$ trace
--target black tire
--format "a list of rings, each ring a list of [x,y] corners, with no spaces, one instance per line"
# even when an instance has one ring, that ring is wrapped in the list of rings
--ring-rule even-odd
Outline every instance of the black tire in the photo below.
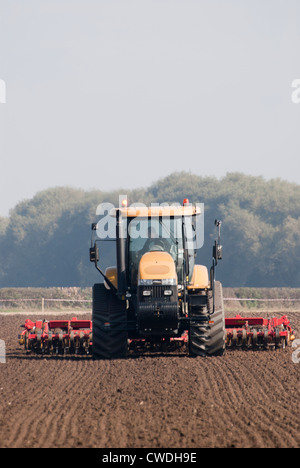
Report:
[[[93,287],[93,300],[92,329],[92,348],[93,358],[98,359],[113,359],[124,358],[127,356],[128,346],[127,321],[126,314],[126,308],[125,301],[121,301],[115,294],[105,288],[104,284],[95,284]]]
[[[212,315],[213,307],[213,296],[212,291],[209,291],[206,305],[202,306],[197,312],[193,311],[191,317],[189,332],[189,352],[190,356],[220,356],[224,354],[225,350],[225,323],[223,299],[222,290],[222,286],[220,282],[215,282],[215,311]],[[193,316],[196,318],[200,315],[209,317],[209,313],[212,314],[210,318],[211,323],[205,322],[201,323],[192,320]]]

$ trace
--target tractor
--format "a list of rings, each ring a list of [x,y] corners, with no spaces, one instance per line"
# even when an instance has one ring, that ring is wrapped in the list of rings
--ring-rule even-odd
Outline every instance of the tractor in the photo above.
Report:
[[[99,265],[99,253],[97,229],[98,223],[92,223],[92,237],[90,251],[90,260],[103,277],[103,283],[94,284],[92,298],[92,326],[93,356],[100,359],[125,358],[131,348],[166,349],[170,346],[185,344],[190,356],[202,356],[223,355],[225,348],[225,319],[221,283],[215,279],[215,268],[222,255],[222,247],[220,243],[220,235],[221,221],[215,220],[219,235],[213,247],[213,263],[209,273],[206,266],[195,263],[199,238],[203,224],[203,213],[199,205],[192,206],[186,198],[182,205],[162,206],[128,206],[125,200],[121,207],[112,210],[109,214],[115,222],[116,266],[109,267],[103,272]]]

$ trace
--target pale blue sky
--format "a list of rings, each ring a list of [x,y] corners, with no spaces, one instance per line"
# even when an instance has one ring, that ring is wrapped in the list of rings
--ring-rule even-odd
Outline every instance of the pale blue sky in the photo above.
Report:
[[[300,76],[300,4],[299,0],[39,0],[0,0],[0,78],[6,82],[6,104],[0,104],[0,217],[21,200],[32,197],[37,191],[54,186],[68,186],[105,190],[146,186],[174,171],[186,170],[196,174],[221,177],[234,171],[263,176],[267,179],[279,177],[300,184],[300,105],[292,102],[292,82]]]

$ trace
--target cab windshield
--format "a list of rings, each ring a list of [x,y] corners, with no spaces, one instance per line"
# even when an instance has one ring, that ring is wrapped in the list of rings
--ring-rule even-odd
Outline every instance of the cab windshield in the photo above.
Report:
[[[182,218],[168,218],[164,219],[163,217],[149,218],[136,217],[129,221],[128,230],[128,235],[129,243],[128,247],[129,265],[129,284],[136,286],[137,282],[139,261],[144,253],[151,251],[164,251],[169,253],[172,257],[175,263],[179,285],[183,283],[183,270],[184,254],[182,238]],[[193,267],[194,253],[190,257],[190,265],[189,269],[191,274]]]

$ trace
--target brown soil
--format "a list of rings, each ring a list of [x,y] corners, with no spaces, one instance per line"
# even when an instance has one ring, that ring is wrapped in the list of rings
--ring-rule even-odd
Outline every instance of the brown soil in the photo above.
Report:
[[[291,448],[300,446],[300,409],[299,378],[300,364],[292,361],[294,349],[290,347],[283,351],[227,351],[223,357],[203,358],[190,358],[185,354],[153,355],[133,357],[126,360],[94,361],[90,357],[52,356],[47,357],[27,355],[18,343],[17,337],[25,317],[20,315],[0,315],[0,338],[6,343],[6,363],[0,363],[0,447],[20,448],[25,447],[170,448],[239,447],[273,447]],[[289,317],[298,339],[300,335],[300,313],[292,312]],[[40,317],[29,316],[32,320]]]

